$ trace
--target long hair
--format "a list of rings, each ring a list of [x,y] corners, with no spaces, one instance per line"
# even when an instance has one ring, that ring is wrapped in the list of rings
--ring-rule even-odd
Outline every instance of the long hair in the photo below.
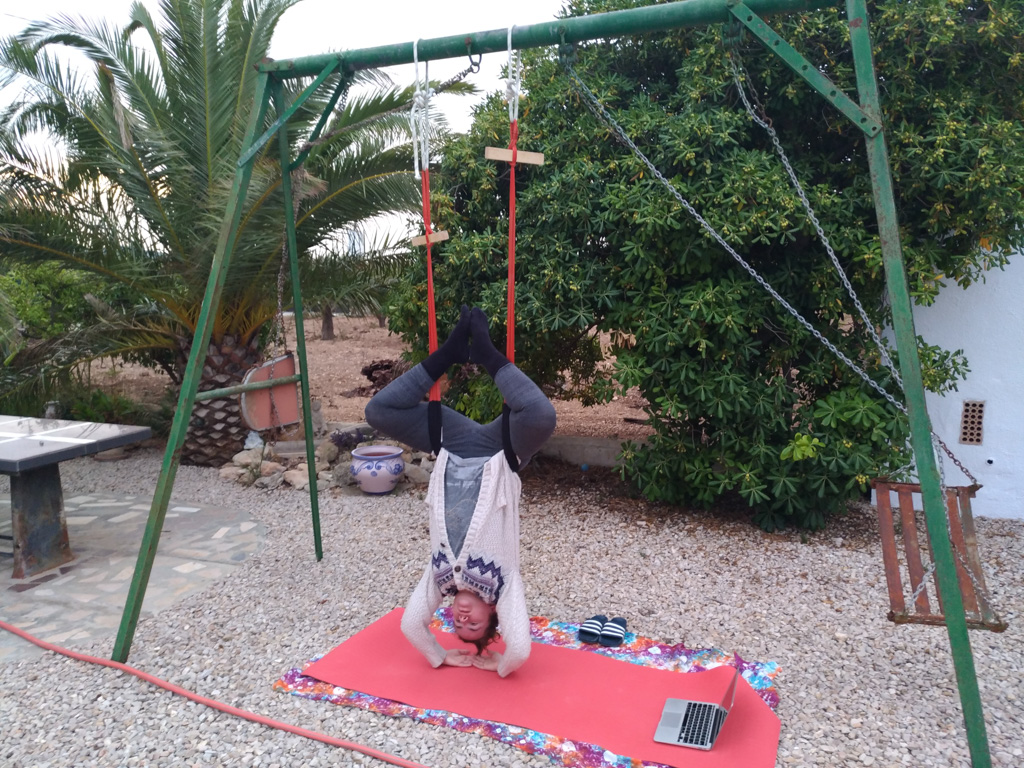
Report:
[[[500,636],[498,629],[498,621],[497,610],[492,610],[485,633],[480,639],[468,641],[476,647],[478,655],[481,655],[486,647],[497,640]]]

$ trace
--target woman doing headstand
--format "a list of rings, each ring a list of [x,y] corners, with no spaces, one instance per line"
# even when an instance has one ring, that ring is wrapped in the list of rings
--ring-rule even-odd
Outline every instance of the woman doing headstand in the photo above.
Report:
[[[517,668],[528,658],[530,647],[529,621],[519,563],[519,503],[521,483],[504,452],[502,417],[482,426],[450,408],[442,407],[442,443],[427,491],[431,556],[418,585],[410,598],[402,620],[402,632],[435,668],[444,664],[494,670],[503,678]],[[375,395],[365,409],[370,426],[420,451],[432,451],[425,394],[451,365],[471,361],[483,366],[494,380],[509,409],[508,442],[522,467],[555,430],[555,409],[538,387],[491,344],[486,316],[480,309],[463,306],[460,319],[446,341],[430,356]],[[429,622],[445,596],[453,596],[452,613],[457,636],[477,646],[477,653],[455,649],[446,652],[429,631]],[[484,648],[495,639],[499,625],[506,647],[505,654],[484,652]]]

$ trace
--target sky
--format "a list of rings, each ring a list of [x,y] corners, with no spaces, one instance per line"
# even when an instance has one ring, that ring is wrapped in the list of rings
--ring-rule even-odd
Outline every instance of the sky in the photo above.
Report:
[[[285,13],[276,31],[270,53],[276,59],[295,58],[337,50],[367,47],[505,28],[511,25],[528,25],[555,19],[563,0],[518,0],[509,6],[488,0],[380,0],[340,2],[336,0],[304,0]],[[35,0],[29,5],[5,3],[0,11],[0,37],[16,33],[33,21],[60,15],[100,19],[119,24],[126,23],[133,0]],[[508,54],[484,55],[481,73],[467,78],[485,93],[505,88],[499,74]],[[472,105],[481,98],[443,99],[438,105],[454,130],[463,131],[470,126]],[[431,63],[430,74],[432,80],[443,80],[464,68],[468,62],[461,59]],[[413,81],[412,65],[386,70],[398,83],[407,84]],[[154,16],[159,16],[158,0],[142,0]]]

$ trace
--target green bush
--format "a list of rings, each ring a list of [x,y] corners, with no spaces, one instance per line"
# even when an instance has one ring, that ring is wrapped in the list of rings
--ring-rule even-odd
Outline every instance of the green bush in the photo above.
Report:
[[[623,473],[650,499],[709,506],[735,496],[752,509],[756,522],[769,530],[788,524],[816,528],[865,490],[870,476],[894,473],[908,462],[906,418],[813,337],[713,240],[587,108],[551,51],[528,52],[518,147],[546,153],[546,165],[521,167],[517,171],[517,361],[540,383],[557,388],[566,369],[575,366],[596,400],[637,387],[646,399],[654,435],[645,446],[626,446]],[[739,42],[746,68],[869,319],[859,317],[764,132],[749,119],[736,95],[719,25],[580,45],[575,66],[587,83],[683,197],[813,326],[887,391],[902,399],[870,334],[890,321],[870,177],[860,133],[755,39]],[[1020,125],[1024,69],[1019,50],[1024,18],[1011,3],[907,2],[888,0],[870,5],[902,239],[910,292],[919,303],[931,302],[942,284],[970,285],[1024,244],[1024,146]],[[504,314],[508,166],[483,160],[483,147],[508,142],[506,109],[497,93],[477,111],[471,131],[446,147],[440,169],[433,176],[435,226],[453,234],[433,251],[442,330],[451,326],[462,302],[481,304],[499,327]],[[844,13],[826,10],[770,18],[772,26],[848,93],[857,93]],[[393,327],[416,339],[425,339],[425,273],[422,265],[411,273],[392,313]],[[967,367],[963,355],[921,342],[926,385],[936,393],[953,389]],[[598,331],[612,332],[618,340],[611,380],[597,377],[590,352],[580,347]],[[643,4],[626,0],[576,0],[568,5],[572,14],[603,12]],[[478,407],[469,390],[463,410]]]
[[[61,401],[65,417],[74,420],[101,423],[114,423],[150,427],[156,436],[166,436],[169,432],[176,400],[172,392],[168,392],[163,401],[157,406],[140,403],[122,395],[111,393],[98,389],[81,388],[66,393]]]

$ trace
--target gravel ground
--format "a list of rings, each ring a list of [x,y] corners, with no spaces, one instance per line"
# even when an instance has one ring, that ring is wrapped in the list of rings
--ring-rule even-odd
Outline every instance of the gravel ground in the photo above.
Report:
[[[945,629],[889,624],[882,563],[869,509],[855,511],[821,533],[764,534],[737,516],[718,518],[632,501],[600,474],[538,463],[524,474],[522,565],[531,613],[577,622],[597,612],[627,617],[632,632],[692,647],[719,646],[748,658],[780,662],[780,766],[970,766]],[[279,720],[372,746],[428,766],[550,766],[551,762],[490,740],[276,693],[270,686],[288,668],[331,648],[405,600],[421,572],[428,535],[419,492],[383,497],[328,496],[320,499],[325,558],[315,563],[306,495],[301,492],[252,490],[220,481],[215,470],[181,467],[174,490],[175,501],[203,500],[246,509],[268,528],[267,546],[225,580],[139,624],[130,664],[186,688]],[[48,654],[38,660],[0,665],[0,766],[321,766],[384,765],[379,761],[219,714],[112,670]],[[996,605],[1012,625],[1006,633],[971,632],[994,766],[1024,766],[1024,638],[1019,618],[1024,600],[1024,522],[982,519],[978,523],[982,554]],[[66,493],[136,493],[155,484],[161,456],[150,449],[114,464],[79,460],[61,466]],[[110,645],[73,645],[75,650],[108,657]]]

